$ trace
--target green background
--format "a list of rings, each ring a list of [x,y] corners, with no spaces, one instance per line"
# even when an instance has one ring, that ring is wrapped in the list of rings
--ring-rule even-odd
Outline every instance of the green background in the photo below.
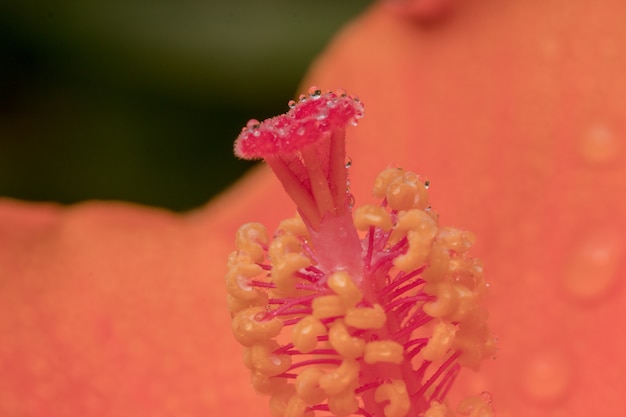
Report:
[[[285,111],[308,65],[340,27],[366,7],[372,0],[275,0],[271,1],[231,0],[222,2],[191,0],[113,0],[100,2],[79,0],[38,1],[0,0],[0,195],[28,200],[72,203],[89,199],[114,199],[184,210],[201,205],[252,166],[232,156],[232,142],[249,118],[263,119]]]

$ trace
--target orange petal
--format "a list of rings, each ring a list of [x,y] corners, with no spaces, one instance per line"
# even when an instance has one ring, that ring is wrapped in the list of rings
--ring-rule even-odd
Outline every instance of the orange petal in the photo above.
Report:
[[[266,400],[256,395],[250,385],[248,373],[241,365],[241,349],[231,335],[224,290],[225,261],[234,241],[233,229],[225,240],[206,210],[186,215],[175,215],[166,211],[118,203],[86,203],[68,208],[3,200],[0,205],[0,332],[2,339],[0,346],[0,416],[73,416],[96,415],[105,416],[146,415],[157,416],[244,415],[269,416]]]
[[[431,201],[447,223],[476,232],[476,254],[484,260],[487,280],[491,283],[490,322],[499,338],[497,359],[479,374],[463,376],[469,393],[487,389],[493,393],[494,405],[501,416],[584,416],[595,413],[614,415],[624,408],[620,393],[626,388],[626,351],[626,337],[619,326],[626,299],[623,277],[626,273],[626,77],[626,56],[620,47],[626,40],[626,9],[616,1],[569,2],[565,9],[559,2],[542,2],[484,0],[459,3],[453,13],[430,26],[394,13],[384,4],[375,4],[366,14],[347,27],[318,60],[303,84],[344,88],[358,94],[366,106],[366,115],[359,128],[348,132],[353,192],[362,203],[370,191],[360,188],[371,182],[376,169],[391,162],[429,177]]]

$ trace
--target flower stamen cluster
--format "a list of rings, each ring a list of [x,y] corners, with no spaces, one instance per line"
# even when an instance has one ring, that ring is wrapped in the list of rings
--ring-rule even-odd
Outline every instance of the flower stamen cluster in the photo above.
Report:
[[[226,283],[234,336],[244,347],[244,364],[250,370],[252,384],[259,393],[270,396],[270,409],[274,417],[314,417],[318,411],[338,416],[359,415],[367,417],[445,417],[454,415],[444,401],[461,367],[477,368],[482,360],[494,355],[494,339],[486,324],[487,312],[479,303],[486,289],[481,263],[467,252],[474,242],[472,233],[438,225],[438,218],[429,205],[428,182],[414,173],[391,167],[380,173],[376,180],[373,193],[381,203],[357,207],[352,215],[352,205],[345,205],[346,197],[336,200],[313,220],[298,204],[300,216],[283,221],[271,238],[264,226],[258,223],[246,223],[236,233],[236,250],[229,257]],[[300,144],[305,147],[315,143],[317,155],[331,155],[327,132],[343,137],[345,124],[353,116],[341,116],[314,140]],[[493,413],[488,397],[478,396],[464,400],[456,410],[462,415],[490,417]],[[316,171],[307,169],[308,174],[285,186],[299,188],[288,193],[308,196],[319,209],[318,195],[309,184]],[[277,144],[269,158],[294,156],[302,165],[295,164],[297,173],[312,162],[297,149],[283,149]],[[344,175],[326,176],[328,189],[347,192]],[[322,100],[347,97],[328,92]],[[256,128],[271,131],[276,121],[266,126]]]

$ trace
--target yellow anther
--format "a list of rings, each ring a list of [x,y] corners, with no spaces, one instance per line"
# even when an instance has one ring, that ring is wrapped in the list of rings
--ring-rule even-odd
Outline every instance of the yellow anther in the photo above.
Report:
[[[379,341],[374,341],[366,343],[364,354],[364,361],[369,364],[372,364],[382,362],[400,364],[404,358],[404,350],[402,345],[394,341],[388,340],[383,340]]]
[[[337,295],[325,295],[315,298],[312,303],[313,316],[318,319],[322,319],[326,318],[343,316],[346,312],[346,307],[341,297]]]
[[[398,220],[396,226],[390,236],[389,241],[391,245],[396,243],[406,236],[408,241],[408,248],[406,253],[395,258],[394,265],[405,272],[411,271],[426,263],[428,259],[433,242],[437,232],[437,225],[433,219],[425,211],[414,209],[402,213],[398,216]]]
[[[343,271],[336,271],[328,279],[328,285],[336,294],[340,296],[347,307],[352,307],[362,300],[363,295],[361,291],[347,272]]]
[[[455,308],[448,318],[450,321],[459,322],[464,321],[466,316],[474,309],[478,306],[477,298],[478,298],[476,293],[465,286],[460,284],[453,284],[452,287],[455,293]]]
[[[308,237],[308,231],[304,223],[301,218],[297,217],[293,217],[291,218],[285,219],[280,222],[277,228],[277,233],[290,234],[302,237]]]
[[[477,258],[471,258],[467,256],[455,256],[450,259],[449,269],[450,279],[454,282],[474,291],[478,295],[486,290],[484,283],[484,274],[482,264]]]
[[[373,191],[373,194],[375,197],[380,199],[386,197],[388,186],[395,180],[402,177],[404,170],[397,168],[389,168],[379,173],[375,180]]]
[[[454,412],[452,410],[448,409],[446,405],[442,403],[436,401],[432,401],[429,408],[424,415],[424,417],[456,417]]]
[[[270,244],[268,250],[268,254],[272,262],[272,263],[282,259],[285,256],[289,254],[302,254],[302,246],[301,242],[298,237],[292,234],[284,234],[275,237]]]
[[[407,236],[408,244],[408,248],[405,254],[397,256],[392,263],[401,270],[407,272],[413,271],[427,262],[433,240],[433,238],[418,231],[413,230],[408,232]]]
[[[241,226],[236,233],[236,246],[239,251],[248,254],[254,262],[261,262],[264,260],[265,254],[263,247],[267,245],[268,241],[268,235],[265,226],[259,223],[248,223]]]
[[[250,347],[244,349],[243,357],[244,365],[250,369],[268,377],[275,376],[284,373],[291,365],[291,356],[284,354],[275,354],[274,352],[280,347],[276,341],[272,340],[267,342],[256,344]]]
[[[296,377],[295,386],[296,392],[299,398],[301,398],[307,405],[314,405],[323,402],[327,396],[325,392],[320,388],[319,384],[320,378],[325,374],[318,367],[314,366],[304,370]]]
[[[376,304],[372,307],[354,307],[347,309],[345,316],[345,323],[352,327],[365,330],[370,329],[378,329],[382,328],[386,320],[386,315],[383,309],[379,304]]]
[[[462,322],[459,325],[459,330],[457,331],[454,343],[454,348],[463,352],[457,361],[461,365],[477,370],[482,360],[495,355],[497,348],[497,342],[495,337],[490,331],[486,323],[486,311],[482,308],[477,308]]]
[[[395,210],[425,209],[428,205],[429,198],[427,190],[424,184],[419,180],[415,174],[407,171],[401,178],[397,178],[388,185],[386,195],[389,207]]]
[[[426,345],[421,352],[424,359],[432,361],[443,359],[447,354],[455,340],[455,335],[457,331],[457,327],[451,323],[440,321],[434,326],[431,337]]]
[[[461,230],[451,227],[445,227],[440,229],[437,236],[437,240],[444,242],[449,249],[459,253],[464,253],[475,243],[476,239],[475,235],[468,231]]]
[[[270,398],[269,405],[270,413],[272,417],[285,417],[287,405],[292,397],[296,396],[294,386],[290,384],[288,384],[273,392]]]
[[[324,375],[319,380],[319,387],[329,396],[337,395],[341,393],[358,381],[358,378],[360,366],[355,360],[345,359],[340,365]]]
[[[479,396],[471,396],[461,401],[457,407],[457,412],[463,416],[474,417],[493,417],[495,414],[491,406],[483,397]]]
[[[385,231],[392,229],[392,224],[390,216],[386,209],[379,206],[369,205],[365,205],[356,209],[354,213],[354,221],[355,227],[359,230],[367,230],[372,226],[378,227]]]
[[[295,273],[301,269],[311,265],[310,259],[304,255],[297,253],[289,253],[283,255],[276,261],[272,260],[272,268],[271,272],[272,276],[272,280],[275,284],[276,288],[274,291],[277,295],[285,297],[295,295],[296,290],[295,286],[298,281],[294,276]]]
[[[411,406],[411,401],[409,397],[405,383],[401,380],[393,380],[392,382],[383,384],[376,389],[375,394],[375,401],[381,403],[387,401],[390,403],[384,407],[384,417],[402,417],[406,416]]]
[[[252,372],[251,377],[251,382],[256,391],[260,394],[268,395],[283,389],[287,384],[287,382],[285,378],[268,377],[257,372]]]
[[[441,318],[447,317],[453,313],[456,307],[456,295],[451,283],[441,282],[440,283],[432,284],[425,286],[425,290],[428,294],[436,296],[436,300],[425,303],[423,307],[424,312],[428,314],[430,317]]]
[[[302,353],[308,353],[315,349],[318,342],[317,338],[326,334],[326,328],[317,318],[312,315],[308,315],[303,318],[294,326],[292,334],[292,340],[295,347]]]
[[[283,321],[276,317],[268,319],[264,316],[268,313],[263,307],[252,307],[247,309],[243,310],[236,314],[231,323],[232,330],[235,337],[238,342],[245,346],[251,346],[258,343],[266,341],[278,335],[283,327]]]
[[[259,275],[263,272],[261,266],[254,264],[235,264],[228,269],[226,276],[226,287],[229,294],[234,297],[239,299],[251,301],[259,297],[260,295],[258,290],[249,285],[249,279]]]
[[[314,413],[310,411],[306,413],[306,408],[307,406],[302,399],[295,395],[289,399],[286,405],[285,410],[284,417],[313,417]]]
[[[422,275],[425,280],[430,283],[441,281],[445,278],[447,273],[448,273],[450,257],[447,247],[441,242],[435,240],[432,244],[427,262],[428,266]]]
[[[336,395],[330,396],[328,399],[328,404],[330,412],[334,415],[338,417],[343,417],[348,416],[355,413],[358,409],[359,405],[354,392],[354,387]]]
[[[437,224],[429,214],[422,210],[414,209],[400,213],[398,216],[397,222],[390,236],[389,243],[393,245],[399,241],[411,231],[419,232],[430,239],[434,239],[437,233]]]
[[[329,330],[329,343],[339,354],[348,359],[354,359],[363,355],[365,347],[365,341],[358,337],[352,336],[348,331],[344,323],[340,320],[334,321]]]
[[[477,300],[477,294],[463,285],[456,283],[441,282],[425,286],[425,290],[428,294],[436,296],[436,300],[425,303],[423,309],[430,317],[444,318],[450,321],[459,322],[464,320],[466,316],[472,312],[478,305]]]
[[[238,251],[233,251],[228,255],[227,262],[227,268],[229,269],[234,265],[240,264],[241,263],[245,263],[249,264],[253,263],[249,255],[242,253]]]

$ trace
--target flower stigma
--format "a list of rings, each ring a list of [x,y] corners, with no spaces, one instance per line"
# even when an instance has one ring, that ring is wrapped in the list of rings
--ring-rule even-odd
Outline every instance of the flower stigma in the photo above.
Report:
[[[471,233],[438,224],[438,215],[430,208],[427,179],[400,168],[386,168],[376,178],[372,194],[381,202],[355,208],[350,194],[345,149],[346,127],[357,124],[363,113],[363,103],[341,90],[324,92],[313,86],[307,95],[302,94],[297,102],[290,102],[288,113],[261,122],[250,120],[235,142],[235,154],[242,159],[265,159],[298,209],[298,216],[282,221],[271,238],[264,225],[255,222],[242,225],[236,233],[236,250],[229,255],[226,284],[234,337],[244,347],[243,360],[256,391],[270,397],[270,411],[273,417],[313,417],[318,415],[380,417],[449,417],[453,416],[494,417],[490,395],[485,393],[462,400],[456,408],[450,408],[445,399],[462,367],[477,369],[482,360],[495,355],[495,340],[486,323],[488,313],[480,302],[487,288],[481,262],[468,253],[475,240]]]

